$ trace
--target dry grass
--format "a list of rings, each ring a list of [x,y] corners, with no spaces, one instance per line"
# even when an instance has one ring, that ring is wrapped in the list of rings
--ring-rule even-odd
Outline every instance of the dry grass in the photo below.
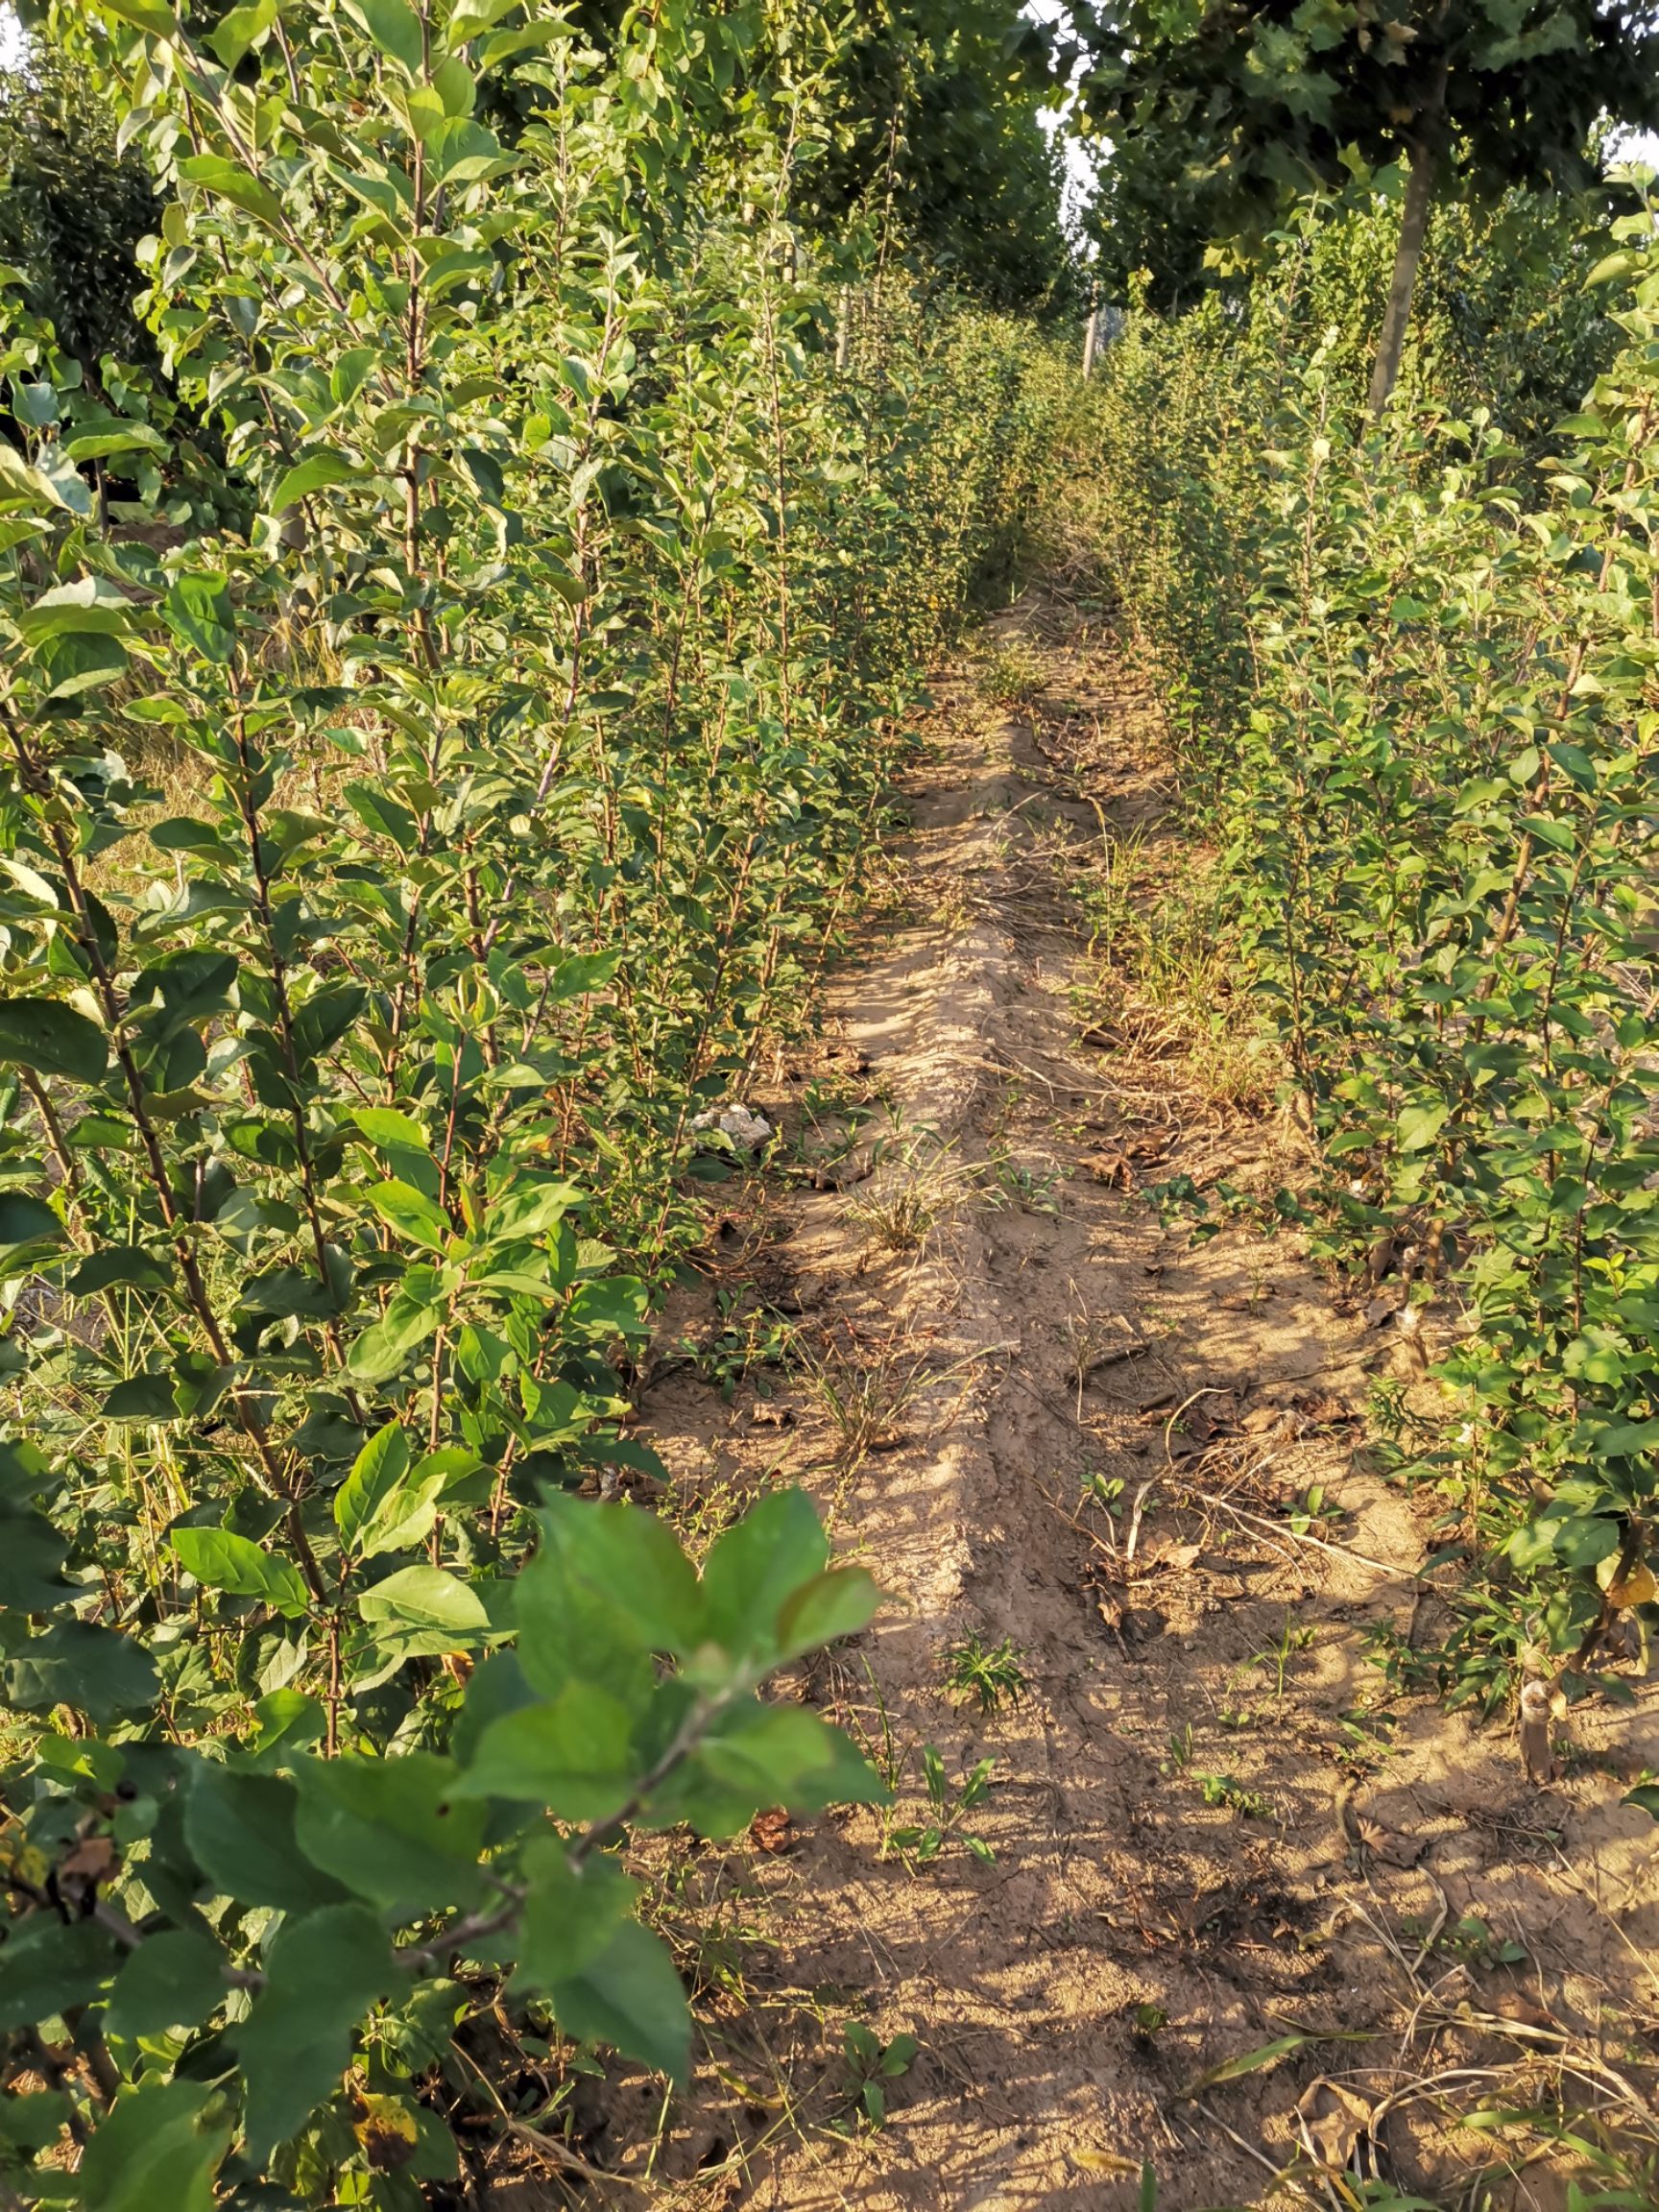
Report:
[[[1275,1049],[1262,1038],[1252,1003],[1235,990],[1239,961],[1224,879],[1214,858],[1188,848],[1176,854],[1155,850],[1134,837],[1107,839],[1099,863],[1078,886],[1093,933],[1073,999],[1082,1035],[1134,1060],[1159,1063],[1167,1080],[1193,1090],[1218,1112],[1259,1114],[1270,1106],[1281,1068]]]
[[[899,1254],[919,1252],[936,1227],[949,1220],[975,1188],[977,1172],[929,1132],[920,1131],[910,1136],[878,1139],[872,1152],[872,1180],[848,1206],[848,1215],[868,1241],[884,1251]]]

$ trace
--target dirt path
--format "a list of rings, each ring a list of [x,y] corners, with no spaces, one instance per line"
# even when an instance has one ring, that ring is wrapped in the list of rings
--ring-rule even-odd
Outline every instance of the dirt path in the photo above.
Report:
[[[1411,1376],[1412,1347],[1338,1307],[1290,1228],[1269,1236],[1273,1193],[1300,1171],[1295,1142],[1247,1059],[1166,993],[1121,991],[1089,949],[1089,928],[1124,925],[1120,884],[1133,857],[1140,910],[1190,898],[1191,868],[1145,706],[1108,643],[1071,608],[1032,597],[942,685],[896,871],[902,904],[834,981],[821,1045],[752,1099],[782,1125],[792,1174],[748,1193],[715,1240],[707,1286],[668,1317],[644,1411],[686,1518],[713,1526],[762,1479],[803,1479],[893,1597],[875,1630],[797,1686],[853,1730],[895,1777],[899,1805],[788,1829],[762,1821],[745,1849],[701,1854],[665,1902],[710,2028],[709,2061],[689,2108],[647,2130],[618,2123],[615,2081],[593,2106],[583,2155],[684,2190],[685,2203],[873,2212],[1088,2212],[1140,2202],[1140,2163],[1151,2160],[1165,2209],[1258,2203],[1297,2146],[1298,2100],[1317,2144],[1350,2157],[1358,2116],[1446,2067],[1498,2067],[1474,2102],[1518,2095],[1552,2027],[1595,2039],[1611,2004],[1641,2019],[1653,1992],[1638,1954],[1657,1927],[1644,1822],[1596,1763],[1659,1762],[1651,1704],[1586,1723],[1582,1771],[1548,1793],[1527,1785],[1505,1728],[1477,1732],[1426,1698],[1391,1698],[1365,1640],[1436,1626],[1410,1578],[1435,1539],[1396,1492],[1355,1465],[1358,1412],[1378,1376]],[[1434,2100],[1413,2093],[1377,2123],[1391,2172],[1473,2171],[1491,2144],[1450,2132]],[[847,2022],[921,2048],[884,2085],[885,2125],[859,2126],[841,2040]],[[924,1746],[936,1745],[950,1792],[984,1759],[991,1783],[926,1864],[890,1834],[929,1824]],[[950,1651],[1010,1646],[1019,1681],[992,1713],[950,1692]],[[1201,2075],[1299,2030],[1319,2037],[1276,2065],[1191,2093]],[[1195,1224],[1178,1181],[1238,1194]],[[1495,2202],[1557,2203],[1536,2173]]]

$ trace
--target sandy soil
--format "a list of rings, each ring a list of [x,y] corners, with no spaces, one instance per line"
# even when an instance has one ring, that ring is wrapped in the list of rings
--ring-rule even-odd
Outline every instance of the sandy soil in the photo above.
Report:
[[[684,1526],[714,1529],[763,1481],[802,1480],[892,1596],[875,1628],[786,1686],[848,1725],[897,1781],[898,1805],[801,1825],[764,1818],[741,1849],[699,1850],[662,1884],[662,1913],[697,1992],[706,2048],[693,2096],[678,2104],[626,2067],[577,2084],[566,2146],[614,2180],[575,2183],[576,2200],[754,2206],[766,2212],[1092,2212],[1141,2203],[1145,2160],[1163,2208],[1348,2201],[1367,2172],[1448,2204],[1556,2208],[1575,2160],[1524,2162],[1536,2135],[1469,2130],[1461,2117],[1564,2097],[1652,2145],[1659,1913],[1649,1820],[1619,1799],[1659,1754],[1654,1694],[1575,1710],[1563,1779],[1531,1785],[1506,1715],[1482,1724],[1390,1688],[1366,1650],[1380,1625],[1420,1645],[1445,1633],[1447,1611],[1416,1572],[1438,1544],[1436,1499],[1408,1499],[1363,1468],[1363,1413],[1380,1376],[1424,1390],[1414,1346],[1248,1207],[1204,1242],[1144,1194],[1183,1175],[1262,1200],[1307,1172],[1295,1131],[1270,1105],[1216,1095],[1181,1034],[1129,1004],[1102,1023],[1078,882],[1132,854],[1142,899],[1176,895],[1195,864],[1145,700],[1108,636],[1052,593],[1033,594],[938,685],[886,909],[832,980],[819,1036],[749,1095],[784,1132],[766,1175],[729,1185],[702,1283],[664,1317],[641,1406]],[[891,1833],[927,1825],[924,1745],[954,1785],[988,1759],[990,1785],[925,1864]],[[920,2049],[884,2086],[885,2125],[861,2123],[842,2039],[850,2021]],[[948,1653],[972,1637],[1014,1648],[1020,1691],[989,1714],[948,1689]],[[566,2200],[542,2158],[490,2200],[523,2207]],[[1026,702],[991,704],[998,655],[1026,671]],[[1300,2034],[1274,2061],[1218,2080],[1231,2063]]]

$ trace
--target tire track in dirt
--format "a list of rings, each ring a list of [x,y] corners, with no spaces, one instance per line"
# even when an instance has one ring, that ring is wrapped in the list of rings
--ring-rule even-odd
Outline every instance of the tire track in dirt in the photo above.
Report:
[[[1316,2078],[1342,2070],[1361,2111],[1414,2077],[1394,2045],[1422,1991],[1487,2017],[1569,2019],[1643,1994],[1634,1927],[1655,1919],[1640,1826],[1600,1777],[1544,1804],[1521,1782],[1508,1738],[1449,1719],[1426,1699],[1356,1722],[1382,1695],[1361,1646],[1379,1623],[1409,1633],[1426,1534],[1405,1501],[1353,1460],[1365,1389],[1392,1356],[1310,1268],[1295,1238],[1237,1221],[1200,1244],[1128,1186],[1221,1176],[1263,1201],[1296,1171],[1294,1134],[1261,1103],[1218,1100],[1146,1029],[1091,1047],[1087,917],[1070,887],[1100,866],[1103,829],[1155,900],[1190,872],[1147,707],[1109,642],[1064,603],[1035,592],[993,628],[986,651],[1025,670],[1035,701],[1014,709],[987,703],[984,656],[940,682],[895,873],[902,902],[831,981],[821,1041],[754,1094],[803,1166],[739,1203],[709,1259],[709,1286],[670,1311],[644,1416],[675,1477],[675,1510],[711,1525],[762,1479],[803,1479],[892,1599],[874,1629],[796,1684],[898,1771],[897,1825],[923,1821],[922,1746],[936,1745],[951,1783],[989,1757],[994,1784],[962,1825],[996,1853],[985,1864],[953,1835],[932,1864],[908,1867],[863,1808],[693,1863],[671,1910],[709,2028],[709,2061],[690,2101],[649,2140],[617,2119],[615,2081],[592,2106],[584,2152],[697,2204],[885,2212],[1105,2212],[1139,2201],[1139,2161],[1153,2161],[1165,2209],[1255,2203],[1297,2145],[1295,2109],[1336,2110]],[[839,2036],[847,2020],[921,2043],[878,2129],[855,2125]],[[1023,1695],[986,1716],[946,1695],[946,1653],[973,1635],[1018,1648]],[[1287,2031],[1388,2032],[1377,2048],[1327,2042],[1192,2100],[1195,2078]],[[1519,1928],[1527,1962],[1410,1957],[1422,1933],[1479,1911],[1499,1941]],[[785,1315],[796,1336],[781,1374],[728,1358],[724,1397],[708,1381],[748,1286],[751,1349]],[[1380,2130],[1403,2180],[1459,2152],[1416,2103]],[[1602,1734],[1629,1759],[1659,1755],[1647,1698]],[[1517,2050],[1471,2028],[1440,2052],[1508,2067]],[[1317,1486],[1329,1513],[1290,1518]]]

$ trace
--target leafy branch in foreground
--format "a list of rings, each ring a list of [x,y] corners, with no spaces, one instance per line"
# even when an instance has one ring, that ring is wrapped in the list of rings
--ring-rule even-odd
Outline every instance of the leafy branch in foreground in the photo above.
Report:
[[[259,1700],[249,1736],[190,1749],[134,1719],[108,1731],[46,1734],[36,1744],[33,1802],[0,1833],[0,1859],[13,1905],[0,1955],[0,2028],[11,2047],[5,2174],[34,2203],[206,2205],[216,2185],[283,2182],[351,2141],[351,2111],[370,2107],[414,2178],[454,2174],[455,2146],[420,2091],[437,2043],[499,1988],[541,1999],[568,2036],[611,2044],[677,2080],[685,2079],[691,2040],[685,1998],[666,1947],[640,1925],[618,1850],[636,1831],[687,1826],[702,1837],[732,1837],[761,1808],[883,1800],[886,1791],[842,1734],[799,1704],[766,1704],[756,1694],[773,1670],[865,1624],[878,1598],[862,1570],[830,1568],[827,1541],[804,1495],[774,1492],[716,1542],[698,1575],[665,1525],[642,1509],[556,1498],[541,1514],[541,1549],[469,1639],[482,1654],[454,1714],[449,1748],[318,1755],[327,1715],[314,1697],[281,1689]],[[263,1551],[232,1546],[195,1552],[207,1579],[280,1605],[304,1602]],[[342,1527],[360,1534],[411,1508],[408,1478],[384,1481],[371,1461],[339,1495]],[[81,2147],[75,2173],[61,2165],[62,2141]]]

